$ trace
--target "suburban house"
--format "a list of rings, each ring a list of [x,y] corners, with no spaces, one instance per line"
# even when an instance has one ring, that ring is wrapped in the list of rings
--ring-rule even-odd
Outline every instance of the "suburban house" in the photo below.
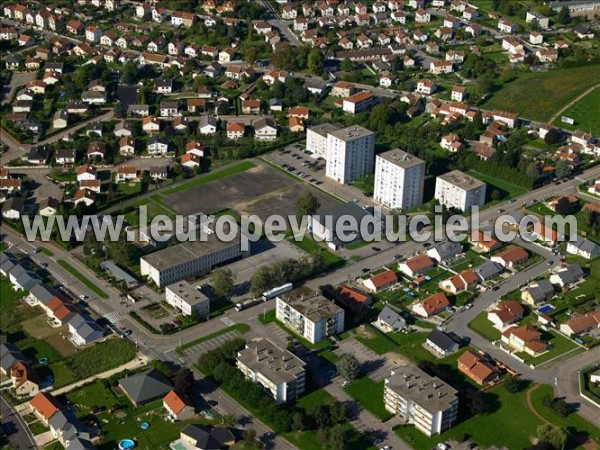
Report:
[[[462,246],[460,243],[452,241],[448,241],[441,244],[435,246],[427,251],[427,255],[434,260],[441,264],[446,264],[457,258],[461,255],[463,251]]]
[[[399,270],[403,273],[412,278],[417,276],[434,267],[434,261],[426,254],[420,254],[409,259],[399,264]]]
[[[441,293],[435,293],[428,297],[411,305],[411,309],[413,313],[421,317],[426,318],[430,318],[445,310],[450,304],[445,294]]]
[[[502,333],[501,341],[505,344],[512,350],[516,352],[524,352],[534,357],[538,356],[547,351],[549,346],[547,343],[541,340],[541,333],[536,328],[529,324],[525,325],[509,328]]]
[[[97,323],[90,318],[78,313],[74,314],[68,322],[68,327],[70,335],[70,340],[77,346],[81,346],[88,345],[101,339],[104,337],[104,331]]]
[[[445,280],[440,283],[440,287],[445,290],[453,294],[457,294],[471,289],[475,287],[478,282],[478,278],[476,274],[471,269],[467,269]]]
[[[243,137],[244,136],[245,128],[244,124],[235,122],[228,122],[226,126],[226,134],[228,139],[231,139],[236,140]]]
[[[146,371],[120,379],[118,382],[119,387],[127,397],[136,407],[150,402],[163,397],[172,390],[172,385],[162,374],[155,369],[151,369]]]
[[[458,370],[477,383],[477,384],[482,385],[495,381],[499,376],[499,371],[489,362],[482,356],[474,353],[470,351],[466,351],[458,358],[457,363]]]
[[[505,249],[490,258],[492,262],[496,262],[501,265],[505,268],[510,269],[514,269],[518,265],[524,263],[528,258],[528,252],[521,247],[514,245],[510,245]]]
[[[573,287],[573,286],[584,278],[584,272],[578,264],[570,264],[570,265],[560,268],[554,273],[550,276],[549,280],[553,285],[557,285],[562,289],[569,288]]]
[[[237,440],[231,430],[227,428],[211,427],[206,427],[202,425],[194,424],[187,424],[180,432],[180,438],[170,444],[171,448],[179,448],[188,450],[212,450],[228,448],[232,447]]]
[[[39,377],[33,368],[23,361],[17,361],[10,370],[10,377],[13,390],[14,388],[14,392],[18,397],[23,396],[32,397],[39,393],[40,383]]]
[[[163,399],[163,406],[167,412],[169,416],[176,420],[187,420],[193,418],[195,414],[194,406],[188,404],[172,389]]]
[[[371,292],[378,292],[382,290],[390,287],[397,283],[398,279],[396,273],[391,270],[386,270],[363,281],[363,285]]]
[[[376,326],[381,330],[386,333],[399,331],[406,328],[407,326],[406,320],[397,312],[392,309],[386,305],[381,311],[377,317]]]
[[[566,249],[568,253],[580,256],[586,259],[592,259],[600,255],[600,246],[594,242],[586,238],[577,235],[576,241],[568,241]]]
[[[485,235],[487,234],[477,229],[475,236],[471,235],[470,238],[470,242],[476,250],[487,253],[488,252],[493,251],[501,247],[501,243],[490,235]]]
[[[259,141],[273,141],[277,139],[277,128],[275,122],[272,118],[264,117],[253,122],[252,127],[253,125],[255,135],[255,139]]]
[[[510,300],[506,300],[495,305],[487,312],[487,319],[493,323],[494,327],[501,331],[507,327],[519,321],[523,317],[524,309],[518,301]]]
[[[560,325],[560,331],[570,337],[575,337],[587,333],[598,335],[598,330],[600,330],[600,310],[596,310],[586,314],[574,314],[564,323]]]
[[[530,284],[522,291],[521,295],[521,299],[526,303],[533,306],[550,300],[553,296],[555,292],[554,288],[552,284],[549,280],[539,280]]]
[[[427,349],[438,357],[443,358],[457,351],[460,345],[460,338],[453,334],[444,332],[436,328],[429,333],[429,334],[426,340],[425,345]]]
[[[344,307],[356,313],[363,312],[372,304],[371,296],[351,287],[344,285],[340,285],[337,289],[337,301]]]

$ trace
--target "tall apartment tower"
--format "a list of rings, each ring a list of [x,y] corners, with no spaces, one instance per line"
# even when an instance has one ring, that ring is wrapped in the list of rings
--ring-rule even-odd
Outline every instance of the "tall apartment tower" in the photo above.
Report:
[[[374,200],[380,203],[387,208],[405,211],[421,205],[423,201],[423,196],[425,172],[425,161],[399,149],[393,149],[376,156],[375,167]]]
[[[486,183],[457,170],[455,170],[437,177],[434,198],[438,200],[440,204],[458,209],[465,212],[469,211],[474,205],[483,206],[485,203],[486,187]]]
[[[375,133],[361,126],[353,126],[329,132],[327,136],[326,162],[326,175],[338,182],[344,184],[348,184],[357,179],[373,173]]]

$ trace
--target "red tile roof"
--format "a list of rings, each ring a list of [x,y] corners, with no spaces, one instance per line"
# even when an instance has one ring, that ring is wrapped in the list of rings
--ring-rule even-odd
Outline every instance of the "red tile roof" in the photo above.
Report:
[[[47,421],[60,409],[57,402],[54,397],[49,394],[44,393],[40,391],[34,398],[30,400],[30,406],[40,415]]]

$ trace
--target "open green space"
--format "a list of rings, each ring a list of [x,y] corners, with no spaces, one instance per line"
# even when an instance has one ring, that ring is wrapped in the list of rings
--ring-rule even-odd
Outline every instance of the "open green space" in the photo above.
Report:
[[[266,313],[261,313],[258,317],[258,319],[261,323],[266,324],[274,322],[276,319],[276,312],[275,308],[270,310],[265,312]]]
[[[570,340],[553,330],[547,332],[543,332],[542,339],[549,343],[551,345],[551,349],[545,353],[537,357],[533,357],[525,353],[518,354],[518,356],[522,358],[526,364],[530,364],[536,366],[549,361],[562,355],[580,348],[579,346]],[[581,349],[582,353],[585,350]]]
[[[298,241],[292,237],[288,240],[295,245],[308,253],[312,254],[316,254],[320,255],[327,264],[331,267],[340,267],[345,263],[344,259],[340,258],[324,247],[324,244],[320,244],[311,239],[309,236],[305,236],[302,240]]]
[[[416,362],[423,360],[433,360],[436,358],[421,345],[425,342],[428,333],[422,332],[414,332],[406,334],[401,332],[391,333],[385,334],[380,331],[371,325],[360,326],[360,330],[356,332],[355,339],[379,355],[389,352],[394,352],[402,355]]]
[[[9,341],[13,341],[11,335],[18,339],[16,335],[22,331],[21,323],[38,315],[40,311],[31,307],[21,300],[26,294],[26,292],[13,290],[12,286],[9,280],[3,276],[0,276],[0,328],[4,332],[8,334]]]
[[[213,171],[205,175],[201,175],[194,178],[177,186],[160,193],[164,196],[166,196],[183,191],[190,188],[236,174],[240,173],[255,167],[255,164],[249,161],[244,161],[220,170]]]
[[[70,273],[88,288],[100,297],[105,299],[109,297],[107,293],[102,290],[95,284],[81,273],[64,260],[57,260],[58,264]]]
[[[554,124],[563,128],[571,130],[582,130],[593,134],[596,136],[600,135],[600,120],[597,119],[600,117],[600,87],[599,86],[579,100],[560,115],[568,117],[575,121],[574,125],[562,122],[560,116],[555,120]]]
[[[186,343],[179,347],[177,347],[177,352],[180,353],[187,349],[214,338],[229,332],[233,331],[237,331],[243,334],[250,330],[250,325],[243,323],[238,323],[210,334],[204,336],[194,340]]]
[[[376,382],[367,377],[363,377],[352,382],[344,390],[352,397],[364,408],[380,420],[384,422],[392,417],[393,415],[385,409],[383,402],[384,380]]]
[[[108,389],[100,379],[68,393],[65,396],[68,400],[70,402],[77,407],[84,413],[89,413],[94,408],[109,408],[119,402],[119,398],[114,394],[112,390]]]
[[[507,200],[524,194],[528,191],[524,188],[499,179],[470,169],[467,173],[470,175],[487,183],[486,192],[486,202],[492,201],[492,193],[496,190],[500,193],[499,201]]]
[[[491,342],[498,341],[501,337],[501,332],[495,328],[493,326],[492,322],[487,319],[487,312],[483,311],[476,316],[468,325],[468,327],[483,337]]]
[[[551,117],[572,100],[598,82],[597,74],[600,69],[598,65],[592,65],[565,69],[553,70],[546,72],[526,73],[519,76],[516,80],[506,84],[492,95],[484,104],[485,109],[498,109],[519,113],[521,117],[542,122],[548,121]]]
[[[43,254],[50,257],[54,256],[54,253],[50,250],[45,247],[39,247],[39,251]]]

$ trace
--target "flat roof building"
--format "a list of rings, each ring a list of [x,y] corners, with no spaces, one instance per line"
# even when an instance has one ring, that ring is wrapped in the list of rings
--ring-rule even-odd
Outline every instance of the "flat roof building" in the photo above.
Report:
[[[344,328],[344,310],[313,290],[303,287],[277,297],[276,302],[276,318],[293,331],[313,344],[333,335],[343,332]]]
[[[230,242],[221,241],[214,235],[210,235],[206,241],[189,241],[160,250],[140,258],[140,269],[141,275],[150,278],[159,288],[187,278],[194,278],[207,273],[216,267],[241,258],[248,255],[250,251],[242,251],[240,238],[236,238]]]
[[[181,311],[182,314],[188,316],[194,314],[201,317],[207,316],[210,311],[210,302],[208,297],[202,293],[198,287],[193,285],[183,280],[167,286],[165,290],[165,299],[168,304]]]
[[[376,155],[375,167],[374,200],[388,208],[406,211],[422,204],[423,198],[425,171],[425,161],[399,149],[395,149]]]
[[[436,377],[432,377],[414,365],[409,365],[391,371],[391,376],[385,379],[384,396],[384,402],[386,410],[399,415],[409,423],[414,424],[417,429],[428,436],[438,434],[450,428],[457,419],[458,405],[458,391]]]
[[[474,206],[481,206],[485,204],[486,187],[486,183],[457,170],[455,170],[437,177],[434,197],[443,205],[464,211],[468,211]]]
[[[306,149],[312,153],[316,157],[320,157],[325,158],[327,150],[327,138],[329,134],[343,128],[343,125],[336,123],[326,123],[307,128],[306,145]]]
[[[355,125],[328,133],[327,137],[326,160],[326,176],[342,184],[349,184],[353,181],[364,176],[372,174],[374,166],[374,153],[375,133],[361,126]]]
[[[305,390],[305,362],[289,351],[279,347],[267,339],[259,339],[247,343],[246,347],[237,353],[237,366],[246,378],[262,385],[278,405],[298,398]]]

